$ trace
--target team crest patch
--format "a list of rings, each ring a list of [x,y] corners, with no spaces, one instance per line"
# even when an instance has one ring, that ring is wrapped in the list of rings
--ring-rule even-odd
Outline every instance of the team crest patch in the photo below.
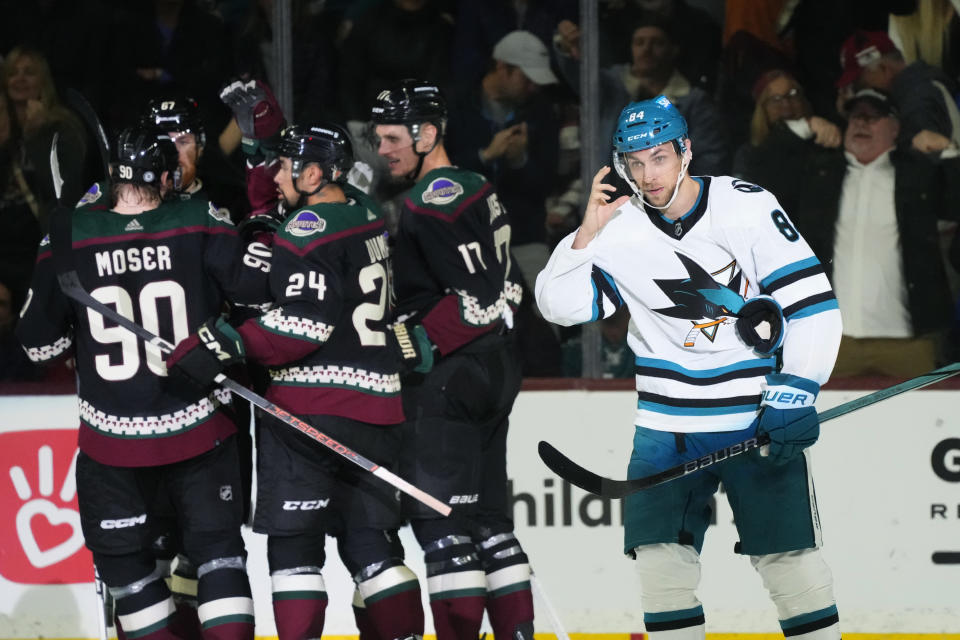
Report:
[[[94,203],[102,197],[103,193],[99,184],[93,184],[90,188],[81,198],[77,204],[78,207],[81,206]]]
[[[462,185],[446,178],[437,178],[431,182],[422,195],[422,201],[427,204],[434,204],[443,205],[451,203],[464,193]]]
[[[211,202],[209,202],[209,207],[208,212],[211,217],[223,223],[232,224],[232,221],[230,215],[229,210],[225,208],[219,208]]]
[[[45,235],[42,239],[39,246],[42,247],[49,246],[50,244],[50,240],[49,235]]]
[[[762,188],[754,184],[741,180],[735,179],[731,184],[734,189],[740,192],[749,193],[757,193],[763,191]]]
[[[296,214],[296,216],[286,224],[285,229],[288,234],[298,237],[305,237],[315,233],[324,231],[326,226],[326,221],[311,210],[302,210]]]

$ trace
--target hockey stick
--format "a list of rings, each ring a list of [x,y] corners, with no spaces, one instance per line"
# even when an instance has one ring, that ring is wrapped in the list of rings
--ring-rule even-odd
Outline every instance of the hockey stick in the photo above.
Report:
[[[307,436],[419,501],[446,517],[451,511],[451,507],[442,502],[353,450],[226,376],[221,373],[215,378],[215,382],[222,387],[258,406],[262,410],[296,429]],[[65,294],[79,303],[97,312],[143,339],[147,343],[169,354],[175,346],[144,328],[93,297],[83,289],[75,270],[58,274],[59,285]]]
[[[542,585],[531,567],[530,574],[530,580],[533,590],[539,598],[544,606],[551,621],[557,640],[571,640],[562,624],[558,615],[551,602],[547,597]]]
[[[714,464],[767,444],[771,441],[766,433],[751,438],[649,476],[627,480],[616,480],[597,475],[574,462],[546,441],[539,441],[538,452],[545,465],[563,479],[588,492],[606,498],[622,498],[633,493],[682,477]],[[929,372],[903,382],[850,401],[819,413],[818,417],[821,423],[860,409],[905,392],[930,385],[960,373],[960,361]]]
[[[109,177],[109,142],[104,128],[94,109],[83,95],[78,91],[72,88],[67,88],[64,93],[65,101],[81,118],[96,141],[105,179]]]

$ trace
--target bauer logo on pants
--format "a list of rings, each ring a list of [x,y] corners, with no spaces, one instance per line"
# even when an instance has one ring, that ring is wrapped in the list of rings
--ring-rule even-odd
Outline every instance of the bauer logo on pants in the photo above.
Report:
[[[77,431],[68,429],[18,431],[0,434],[0,450],[4,451],[4,462],[0,471],[0,547],[0,574],[9,581],[26,584],[90,583],[93,573],[92,558],[84,543],[77,506],[75,478],[75,462],[77,451]]]

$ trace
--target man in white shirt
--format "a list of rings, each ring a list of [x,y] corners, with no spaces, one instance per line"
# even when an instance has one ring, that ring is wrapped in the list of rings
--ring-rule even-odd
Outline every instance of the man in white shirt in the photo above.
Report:
[[[906,378],[922,374],[947,358],[943,340],[953,320],[954,308],[941,251],[938,221],[956,218],[960,201],[957,173],[960,168],[960,159],[945,152],[938,158],[895,144],[902,128],[897,108],[887,94],[875,89],[861,89],[844,104],[849,117],[842,149],[824,149],[784,128],[772,131],[761,151],[763,162],[742,177],[765,187],[775,194],[820,260],[833,285],[844,320],[843,340],[832,376],[883,375]]]

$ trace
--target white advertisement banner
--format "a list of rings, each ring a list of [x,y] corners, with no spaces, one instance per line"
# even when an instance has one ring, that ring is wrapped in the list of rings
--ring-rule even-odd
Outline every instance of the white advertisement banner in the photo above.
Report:
[[[960,418],[956,409],[960,391],[919,391],[903,395],[824,423],[812,456],[826,558],[833,572],[841,624],[845,633],[960,633]],[[624,479],[632,441],[635,394],[628,391],[564,391],[521,392],[512,417],[509,453],[512,505],[518,536],[567,633],[624,634],[643,632],[638,586],[632,562],[622,554],[621,501],[600,499],[565,483],[546,468],[537,455],[537,442],[545,439],[581,465],[604,476]],[[75,455],[76,398],[65,396],[0,398],[0,638],[95,638],[98,630],[90,555],[80,543],[72,463]],[[732,552],[738,537],[723,493],[716,498],[716,524],[709,529],[702,555],[702,580],[699,592],[710,633],[779,633],[775,611],[748,559]],[[353,585],[330,542],[325,577],[329,598],[325,635],[356,635],[350,607]],[[274,636],[264,537],[248,531],[249,568],[256,606],[257,636]],[[867,393],[860,391],[823,391],[817,404],[820,411]],[[422,556],[408,528],[402,532],[410,566],[424,579]],[[537,632],[555,631],[542,601],[537,599]]]

